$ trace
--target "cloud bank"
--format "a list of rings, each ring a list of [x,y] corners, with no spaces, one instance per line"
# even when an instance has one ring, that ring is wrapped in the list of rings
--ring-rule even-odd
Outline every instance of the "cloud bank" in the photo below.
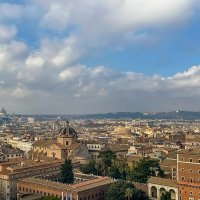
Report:
[[[108,66],[101,65],[87,66],[81,63],[81,59],[90,56],[90,52],[98,50],[110,45],[114,48],[121,47],[125,48],[127,44],[148,41],[152,36],[145,30],[154,28],[165,30],[166,26],[171,28],[177,24],[186,23],[192,16],[198,4],[196,0],[162,0],[106,0],[87,1],[75,0],[62,0],[58,1],[48,0],[32,0],[22,4],[16,4],[0,3],[0,105],[4,106],[10,111],[22,113],[91,113],[123,111],[158,111],[179,109],[192,110],[199,110],[200,86],[200,65],[190,67],[185,71],[177,73],[169,77],[163,77],[159,75],[149,76],[131,71],[117,70]],[[21,26],[29,23],[36,23],[38,38],[36,47],[31,46],[20,34]],[[12,15],[7,11],[12,9]]]

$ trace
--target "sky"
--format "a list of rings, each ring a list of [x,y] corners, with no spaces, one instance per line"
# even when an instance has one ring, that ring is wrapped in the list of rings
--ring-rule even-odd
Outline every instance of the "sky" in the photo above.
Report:
[[[9,113],[32,114],[74,114],[120,112],[154,112],[180,110],[200,111],[200,0],[89,0],[0,0],[0,107],[4,107]]]

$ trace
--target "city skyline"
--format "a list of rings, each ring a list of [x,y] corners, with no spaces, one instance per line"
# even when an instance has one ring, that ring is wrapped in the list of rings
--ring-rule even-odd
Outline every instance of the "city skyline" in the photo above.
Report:
[[[103,113],[124,111],[137,112],[154,112],[180,110],[199,111],[200,88],[199,33],[200,5],[197,0],[179,0],[175,1],[145,0],[108,0],[90,1],[85,2],[78,0],[73,1],[67,0],[56,1],[20,0],[2,0],[0,6],[0,107],[5,107],[9,113],[31,114],[42,113],[50,114],[54,113],[69,114]]]

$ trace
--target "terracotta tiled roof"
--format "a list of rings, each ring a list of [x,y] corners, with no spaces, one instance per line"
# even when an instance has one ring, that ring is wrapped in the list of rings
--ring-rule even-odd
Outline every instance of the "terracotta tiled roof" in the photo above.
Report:
[[[74,150],[78,148],[81,144],[80,143],[76,143],[71,145],[66,146],[66,149],[70,150]]]
[[[67,149],[67,146],[57,143],[52,144],[51,146],[55,145],[60,149]]]
[[[40,140],[42,141],[38,141],[33,144],[33,147],[36,147],[34,146],[39,147],[48,147],[55,143],[55,141],[51,140]]]
[[[90,180],[81,182],[81,183],[67,185],[67,184],[60,183],[56,182],[48,181],[48,180],[31,177],[30,178],[26,178],[21,180],[20,182],[31,183],[31,184],[35,184],[42,187],[46,188],[50,188],[63,191],[69,191],[67,190],[73,191],[77,191],[75,192],[87,190],[93,188],[104,185],[110,184],[114,182],[111,178],[107,177],[100,177]]]
[[[196,149],[198,148],[194,149],[185,149],[178,152],[178,154],[183,154],[196,155],[200,155],[200,149]]]
[[[150,177],[150,180],[149,178],[148,183],[160,185],[174,187],[179,187],[177,185],[177,181],[175,180],[168,179],[156,177]]]

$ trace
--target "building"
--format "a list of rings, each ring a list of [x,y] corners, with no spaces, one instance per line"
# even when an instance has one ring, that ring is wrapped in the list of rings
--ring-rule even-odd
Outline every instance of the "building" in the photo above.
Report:
[[[200,198],[200,150],[198,149],[191,149],[187,150],[183,150],[177,154],[177,177],[179,189],[179,200],[199,200]]]
[[[28,152],[29,156],[29,158],[39,158],[44,156],[47,157],[54,157],[60,159],[64,159],[68,158],[70,159],[74,159],[78,161],[82,164],[86,164],[90,162],[91,158],[91,154],[90,154],[86,145],[78,142],[77,140],[78,136],[76,132],[73,128],[69,126],[69,122],[67,121],[64,128],[59,131],[61,132],[59,132],[56,140],[40,140],[38,141],[33,144],[33,148]]]
[[[74,183],[69,185],[57,182],[47,180],[38,178],[34,178],[32,177],[30,178],[26,178],[18,181],[17,187],[18,189],[18,196],[21,197],[24,195],[40,194],[44,196],[53,196],[57,197],[62,200],[66,199],[81,200],[102,200],[104,196],[105,193],[110,185],[114,182],[112,178],[106,177],[96,177],[91,179],[91,176],[89,179],[80,181]]]
[[[4,108],[2,108],[2,110],[0,112],[0,117],[5,117],[7,114]]]
[[[163,178],[155,177],[151,177],[148,181],[148,193],[149,197],[153,200],[160,200],[161,196],[167,192],[170,192],[171,194],[171,199],[174,200],[178,200],[178,185],[176,180],[172,180]]]
[[[86,144],[87,142],[87,147],[92,156],[92,160],[93,158],[94,160],[98,158],[99,153],[105,148],[105,144],[97,141],[87,141]]]
[[[18,148],[22,150],[27,153],[27,152],[31,150],[33,143],[34,142],[27,141],[23,141],[20,137],[16,137],[10,136],[7,138],[7,143],[9,144],[14,148]]]
[[[145,155],[153,153],[152,152],[152,147],[147,145],[137,145],[135,144],[131,146],[130,147],[128,150],[128,154],[138,154]]]
[[[17,181],[20,179],[28,177],[49,177],[54,176],[60,173],[60,169],[61,165],[65,162],[63,160],[59,160],[55,158],[48,158],[41,160],[32,160],[21,158],[17,158],[19,159],[12,159],[6,162],[0,163],[0,199],[3,200],[16,200],[17,196]],[[75,168],[79,167],[79,163],[73,163],[74,167]]]
[[[170,158],[166,159],[162,159],[160,162],[161,169],[165,172],[165,177],[166,177],[173,180],[177,180],[177,160],[173,159],[169,159]]]
[[[35,120],[34,117],[28,117],[28,123],[33,124],[34,124]]]
[[[5,144],[1,144],[0,147],[0,151],[1,155],[0,156],[0,160],[3,161],[3,160],[6,161],[10,159],[17,158],[21,158],[25,157],[25,155],[24,151],[20,150],[22,149],[17,148],[13,148],[12,146]]]

